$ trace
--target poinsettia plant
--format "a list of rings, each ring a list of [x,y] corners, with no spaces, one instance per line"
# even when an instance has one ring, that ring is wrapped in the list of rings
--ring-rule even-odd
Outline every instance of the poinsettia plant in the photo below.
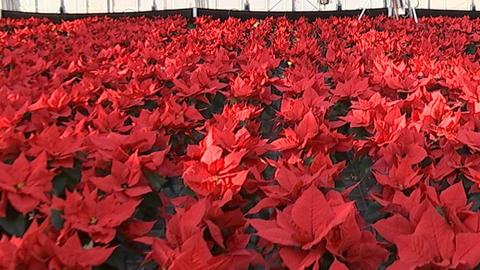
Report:
[[[386,269],[476,269],[480,264],[480,21],[463,18],[423,18],[417,26],[409,20],[334,18],[313,21],[278,18],[221,21],[202,16],[193,20],[175,16],[166,18],[90,18],[58,23],[44,19],[0,20],[0,269],[148,269],[197,270],[304,269],[363,270]]]

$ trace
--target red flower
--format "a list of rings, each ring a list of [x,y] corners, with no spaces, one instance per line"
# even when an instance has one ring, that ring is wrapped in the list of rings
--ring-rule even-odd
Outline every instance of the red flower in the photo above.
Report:
[[[63,245],[52,245],[52,247],[57,259],[50,263],[50,267],[68,268],[75,269],[90,269],[94,266],[100,265],[106,261],[111,255],[115,248],[94,247],[93,246],[83,246],[80,241],[79,236],[75,234],[67,239]]]
[[[205,69],[203,65],[199,65],[198,68],[189,74],[189,80],[178,79],[174,79],[175,85],[180,92],[178,94],[181,96],[195,96],[201,94],[210,93],[214,93],[219,90],[225,87],[227,85],[211,78],[209,70]]]
[[[15,257],[15,252],[17,248],[15,244],[10,242],[10,239],[5,235],[4,234],[0,240],[0,258],[2,258],[2,260],[0,260],[0,269],[13,269],[14,265]]]
[[[69,168],[73,167],[75,153],[83,149],[81,146],[83,142],[82,136],[77,136],[73,130],[67,129],[61,132],[57,126],[50,126],[37,135],[32,136],[29,142],[33,147],[27,152],[30,155],[35,156],[44,151],[44,152],[48,153],[50,159],[53,160],[52,166]]]
[[[189,147],[189,156],[196,157],[202,151],[199,161],[195,160],[185,162],[184,166],[183,179],[190,188],[200,195],[205,196],[211,195],[218,196],[223,196],[225,192],[230,191],[235,194],[240,190],[247,178],[248,170],[242,168],[241,163],[246,153],[246,150],[234,151],[230,153],[226,153],[222,147],[215,145],[215,139],[210,131],[203,143],[201,148]]]
[[[247,82],[242,79],[243,78],[237,77],[236,77],[231,86],[231,93],[233,97],[238,98],[246,98],[254,94],[256,92],[255,91],[254,87]]]
[[[245,221],[241,213],[238,209],[227,212],[222,211],[222,207],[229,200],[216,201],[212,202],[207,199],[202,199],[196,202],[188,200],[178,200],[187,205],[184,208],[179,206],[175,208],[176,214],[168,221],[165,240],[152,237],[143,237],[136,240],[144,243],[152,245],[152,251],[149,256],[163,267],[170,269],[183,269],[187,266],[197,269],[242,269],[247,268],[250,263],[261,263],[262,261],[256,252],[246,249],[249,240],[249,236],[243,232]],[[221,254],[212,255],[209,246],[216,244],[222,249]],[[209,239],[204,238],[206,230],[210,236]]]
[[[49,201],[47,194],[51,192],[53,173],[47,169],[47,157],[45,152],[42,152],[36,159],[30,162],[23,153],[10,165],[0,163],[0,179],[1,199],[0,216],[5,216],[5,206],[7,199],[15,209],[23,214],[33,211],[40,203]]]
[[[282,211],[277,211],[277,215],[276,220],[268,221],[256,219],[249,220],[249,223],[256,229],[259,236],[275,244],[282,246],[280,254],[285,264],[291,269],[303,269],[313,264],[317,265],[317,261],[323,254],[325,250],[320,244],[331,230],[345,221],[349,215],[353,214],[354,208],[353,203],[334,204],[325,197],[315,186],[310,186],[298,199],[294,204],[288,206]],[[290,260],[294,253],[302,256],[302,260]],[[303,261],[300,267],[293,262]],[[293,247],[299,250],[291,249]]]
[[[176,270],[191,269],[199,270],[210,269],[218,270],[237,269],[245,269],[253,261],[257,259],[254,253],[247,250],[232,252],[225,255],[215,256],[212,255],[208,246],[202,236],[204,234],[200,231],[185,241],[180,247],[173,249],[162,239],[156,239],[153,243],[151,257],[159,264],[161,268]]]
[[[72,229],[76,229],[88,233],[91,238],[96,242],[103,243],[109,243],[115,236],[117,227],[132,216],[140,201],[131,199],[122,203],[114,194],[100,197],[96,191],[89,192],[86,188],[82,195],[75,192],[69,192],[62,206],[63,214],[65,221],[64,227]]]
[[[472,269],[480,263],[480,257],[476,251],[479,247],[480,232],[477,227],[472,229],[465,225],[470,223],[471,219],[467,218],[462,221],[457,214],[461,210],[461,216],[478,218],[477,213],[469,212],[464,195],[463,187],[461,183],[454,185],[440,194],[440,199],[435,198],[436,194],[430,199],[444,206],[447,215],[442,216],[443,211],[439,211],[435,209],[442,209],[440,205],[436,207],[428,200],[421,201],[418,190],[409,197],[404,197],[396,201],[402,204],[408,212],[408,219],[398,212],[389,218],[378,221],[374,226],[384,238],[396,245],[399,251],[399,259],[392,264],[388,269],[416,269],[420,267],[436,267],[452,269]]]
[[[121,198],[127,197],[123,199],[127,201],[131,198],[136,198],[151,191],[142,172],[141,162],[136,151],[124,164],[116,160],[113,160],[111,169],[112,173],[105,177],[91,177],[90,180],[97,188],[109,194],[113,193]]]
[[[42,94],[39,100],[33,104],[29,106],[29,110],[34,111],[44,109],[50,110],[54,112],[58,113],[58,116],[65,116],[70,114],[70,109],[69,111],[68,105],[71,99],[67,92],[60,88],[54,90],[51,94],[47,95]]]

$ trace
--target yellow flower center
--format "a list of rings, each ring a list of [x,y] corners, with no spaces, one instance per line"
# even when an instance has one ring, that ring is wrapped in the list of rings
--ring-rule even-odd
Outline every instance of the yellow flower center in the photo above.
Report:
[[[92,225],[93,225],[97,224],[98,220],[96,217],[91,217],[90,220],[89,224]]]
[[[25,187],[26,183],[25,185],[25,182],[20,182],[22,183],[17,183],[15,186],[16,189],[19,190]]]

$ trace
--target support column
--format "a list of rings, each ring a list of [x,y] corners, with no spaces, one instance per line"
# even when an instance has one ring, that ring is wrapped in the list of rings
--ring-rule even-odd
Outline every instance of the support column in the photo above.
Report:
[[[242,9],[245,11],[250,11],[250,5],[249,0],[244,0],[246,1],[242,1],[242,7],[243,5]]]
[[[388,11],[388,17],[393,17],[393,7],[392,3],[393,5],[392,1],[387,1],[389,0],[386,1],[385,0],[386,4]]]
[[[60,2],[60,6],[59,10],[61,14],[65,13],[65,7],[64,0],[61,0]]]

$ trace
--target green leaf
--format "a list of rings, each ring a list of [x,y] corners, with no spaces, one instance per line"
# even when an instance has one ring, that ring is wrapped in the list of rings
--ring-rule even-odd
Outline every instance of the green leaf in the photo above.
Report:
[[[27,225],[27,221],[25,217],[21,214],[17,212],[12,208],[11,207],[7,207],[7,216],[4,218],[0,218],[0,227],[6,232],[11,235],[19,236],[23,235],[26,229]]]
[[[223,110],[227,100],[226,96],[219,92],[217,92],[214,97],[212,101],[211,100],[210,108],[209,108],[212,114],[218,114],[222,113]]]
[[[473,182],[468,179],[468,178],[464,176],[466,175],[461,174],[457,177],[462,181],[464,187],[467,191],[471,189],[471,188],[474,184]]]
[[[435,208],[436,212],[442,216],[443,217],[445,217],[445,212],[441,206],[436,206]]]
[[[355,128],[350,128],[350,132],[354,137],[355,139],[360,140],[364,140],[371,136],[371,135],[365,128],[361,127],[353,127]]]
[[[75,186],[80,182],[81,176],[81,172],[80,167],[79,165],[74,168],[63,168],[61,172],[53,178],[53,194],[59,197],[64,197],[65,195],[65,190],[66,188],[71,191],[74,190]]]
[[[204,102],[200,100],[194,98],[190,98],[188,101],[189,104],[194,104],[196,108],[205,119],[211,119],[213,116],[213,114],[218,113],[222,111],[226,100],[224,96],[223,102],[223,104],[221,100],[222,98],[218,95],[222,94],[218,94],[214,96],[213,95],[209,95],[207,96],[208,102]]]
[[[158,191],[169,181],[164,177],[159,175],[153,172],[146,171],[144,172],[147,177],[148,181],[150,185],[154,190]]]
[[[161,207],[162,203],[157,193],[155,192],[151,192],[146,194],[145,194],[142,201],[137,209],[135,214],[135,218],[142,220],[148,221],[152,221],[158,219],[158,208]]]
[[[372,224],[381,219],[384,218],[386,214],[382,211],[383,207],[378,203],[377,202],[365,200],[365,202],[362,210],[361,213],[365,220],[371,224]],[[357,207],[359,202],[357,200]]]
[[[278,123],[279,119],[277,116],[277,112],[281,105],[281,100],[272,102],[270,105],[265,105],[262,112],[260,116],[260,128],[261,138],[265,139],[269,139],[270,142],[278,138],[279,134],[282,130],[283,126]]]
[[[144,101],[144,105],[143,107],[148,110],[152,111],[158,108],[159,106],[159,105],[155,100],[151,100],[149,99]]]
[[[305,166],[309,166],[313,163],[314,159],[314,157],[310,156],[312,157],[309,157],[305,158],[303,162]]]
[[[477,48],[477,44],[473,43],[469,43],[471,44],[466,45],[464,50],[465,52],[465,54],[470,55],[474,55],[476,52]]]
[[[121,246],[117,247],[112,254],[105,263],[99,266],[93,267],[94,270],[125,270],[127,266],[127,259],[128,251],[125,247]]]
[[[355,202],[357,209],[360,214],[368,223],[373,223],[386,215],[382,210],[381,212],[382,207],[376,202],[369,199],[369,195],[370,193],[381,190],[372,174],[371,169],[373,162],[369,156],[360,156],[355,158],[349,159],[347,166],[336,180],[336,189],[342,191],[347,188],[358,183],[357,187],[353,189],[349,196],[350,200]]]
[[[330,269],[331,264],[334,262],[335,258],[331,253],[327,252],[325,252],[321,259],[321,270],[326,270]]]
[[[62,216],[63,215],[63,211],[55,209],[52,209],[51,214],[51,220],[52,224],[56,230],[61,230],[63,226],[64,222],[64,220]]]
[[[159,268],[158,264],[152,261],[148,262],[147,262],[143,264],[141,269],[148,270],[159,269]]]
[[[330,107],[328,112],[327,113],[327,119],[331,121],[340,119],[338,117],[347,115],[351,105],[351,102],[348,100],[341,100],[336,103],[331,107]]]
[[[472,203],[471,211],[479,211],[480,209],[480,193],[474,193],[469,195],[468,203]]]
[[[268,165],[264,170],[262,173],[263,178],[269,180],[273,179],[276,171],[276,168],[270,165]]]

